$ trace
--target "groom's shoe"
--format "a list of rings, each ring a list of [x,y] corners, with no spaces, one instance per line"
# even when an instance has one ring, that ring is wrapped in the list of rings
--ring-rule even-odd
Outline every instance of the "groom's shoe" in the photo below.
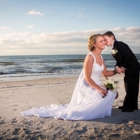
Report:
[[[118,109],[123,109],[123,106],[119,106]]]
[[[124,108],[123,107],[122,112],[127,112],[127,110],[128,109]]]
[[[136,109],[130,109],[132,108],[128,109],[128,112],[132,112]]]
[[[125,108],[121,110],[123,111],[121,112],[133,112],[135,110],[130,108]]]

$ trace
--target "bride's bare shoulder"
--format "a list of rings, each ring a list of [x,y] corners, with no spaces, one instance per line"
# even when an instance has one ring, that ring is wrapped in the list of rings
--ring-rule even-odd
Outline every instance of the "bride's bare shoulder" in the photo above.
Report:
[[[92,53],[88,53],[85,58],[85,59],[89,59],[94,60],[94,57]]]
[[[85,58],[84,63],[88,63],[86,62],[90,63],[93,63],[94,62],[94,58],[91,53],[88,53]]]

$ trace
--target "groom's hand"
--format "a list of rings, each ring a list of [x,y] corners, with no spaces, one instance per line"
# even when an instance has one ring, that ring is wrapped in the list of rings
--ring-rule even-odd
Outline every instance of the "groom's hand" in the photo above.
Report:
[[[115,68],[117,72],[117,73],[121,74],[122,73],[122,69],[117,66]]]
[[[123,67],[121,67],[121,71],[124,73],[125,72],[125,68]]]

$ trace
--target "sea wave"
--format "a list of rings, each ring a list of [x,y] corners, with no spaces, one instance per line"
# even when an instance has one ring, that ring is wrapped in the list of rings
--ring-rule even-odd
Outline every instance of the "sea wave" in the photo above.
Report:
[[[9,56],[3,57],[5,56],[0,56],[0,77],[23,77],[30,76],[47,75],[72,74],[79,74],[83,66],[85,55],[49,55],[51,56],[45,55],[47,56]],[[116,62],[115,60],[110,53],[109,55],[105,54],[107,55],[102,55],[107,69],[114,69]],[[140,55],[136,55],[137,58],[140,63]]]

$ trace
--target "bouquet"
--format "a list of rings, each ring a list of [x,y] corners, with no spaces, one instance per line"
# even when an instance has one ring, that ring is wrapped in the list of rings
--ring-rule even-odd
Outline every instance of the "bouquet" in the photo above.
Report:
[[[110,80],[107,80],[103,82],[104,87],[108,90],[113,90],[111,91],[116,90],[116,85],[114,81]]]
[[[105,90],[117,91],[117,85],[118,81],[113,81],[108,79],[104,81],[103,84],[103,86],[107,89]],[[105,96],[104,94],[103,99]]]

